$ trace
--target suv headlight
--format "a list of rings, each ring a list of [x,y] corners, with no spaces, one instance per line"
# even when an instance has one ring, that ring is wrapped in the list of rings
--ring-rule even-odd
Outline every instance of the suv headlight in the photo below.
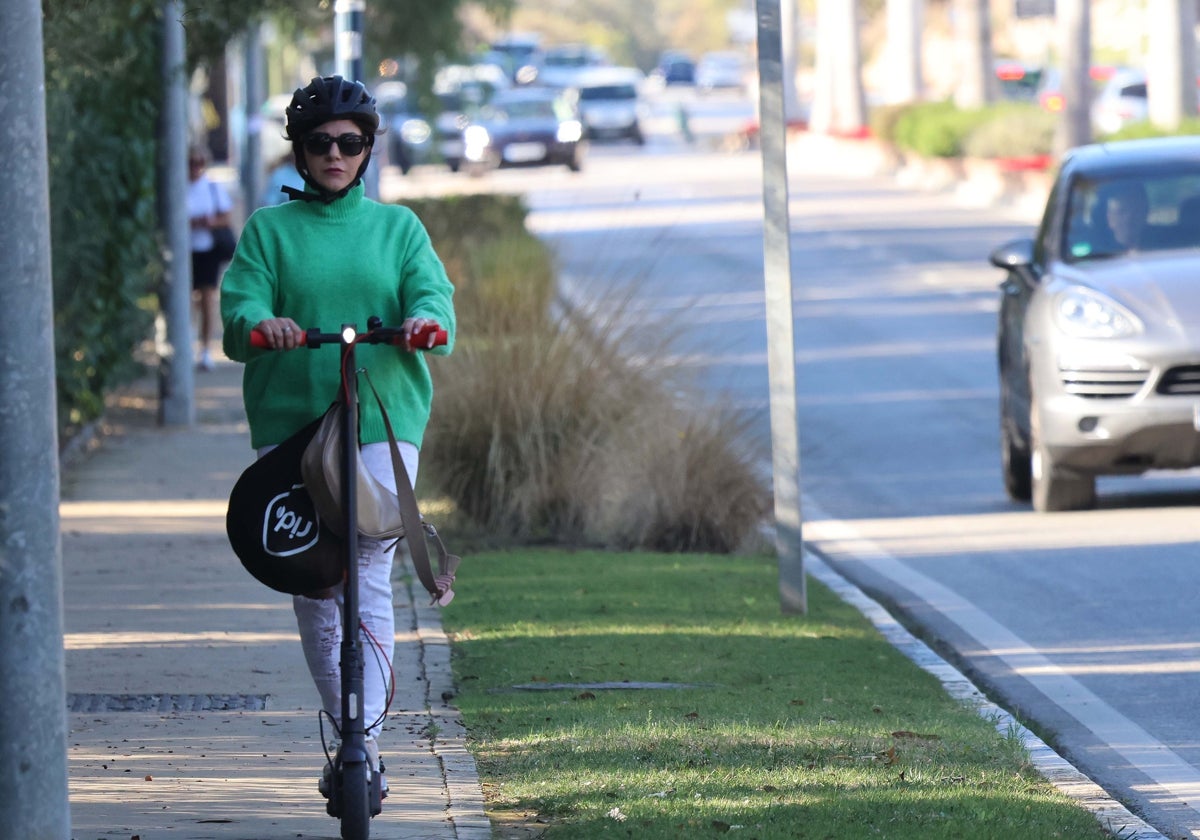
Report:
[[[556,133],[556,138],[558,142],[565,143],[575,142],[579,141],[582,137],[583,132],[581,123],[577,120],[566,120],[558,125]]]
[[[490,143],[490,137],[487,129],[479,125],[470,125],[463,131],[463,140],[468,145],[481,147],[486,146]]]
[[[1108,296],[1086,287],[1074,286],[1060,293],[1055,301],[1054,312],[1055,320],[1060,329],[1069,336],[1076,338],[1123,338],[1140,333],[1143,329],[1142,323],[1132,312]]]

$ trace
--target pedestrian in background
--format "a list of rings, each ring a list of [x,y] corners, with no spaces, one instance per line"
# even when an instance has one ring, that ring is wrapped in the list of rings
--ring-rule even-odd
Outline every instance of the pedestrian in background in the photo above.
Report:
[[[205,147],[197,145],[190,148],[188,157],[189,177],[187,204],[190,227],[193,294],[199,321],[199,347],[198,368],[210,372],[215,366],[210,346],[213,339],[213,326],[222,261],[216,247],[213,230],[219,227],[228,227],[231,223],[232,200],[222,186],[208,178],[209,153]]]
[[[303,190],[304,182],[296,168],[293,153],[289,150],[274,161],[268,173],[267,184],[260,199],[259,206],[268,206],[285,203],[290,199],[284,188],[289,187],[294,189]]]

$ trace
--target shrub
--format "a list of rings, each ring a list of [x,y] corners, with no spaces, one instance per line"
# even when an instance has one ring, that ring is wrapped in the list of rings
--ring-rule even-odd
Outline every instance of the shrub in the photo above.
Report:
[[[1004,102],[977,109],[959,109],[952,102],[942,101],[889,107],[873,118],[873,126],[878,125],[879,135],[889,137],[899,147],[925,157],[1022,157],[1049,154],[1053,149],[1056,117],[1033,104]]]
[[[1168,136],[1183,136],[1200,135],[1200,117],[1192,117],[1182,120],[1178,128],[1172,129],[1164,128],[1156,125],[1147,120],[1130,124],[1117,133],[1102,136],[1097,138],[1099,140],[1110,141],[1133,139],[1141,139]]]
[[[524,229],[525,208],[502,196],[477,196],[468,201],[414,203],[456,281],[460,336],[453,356],[432,362],[437,396],[423,454],[423,470],[463,514],[496,541],[513,540],[665,550],[733,551],[758,530],[770,498],[757,466],[761,460],[739,419],[688,390],[671,369],[643,361],[664,356],[663,347],[630,354],[631,340],[623,324],[632,322],[618,305],[603,320],[586,313],[562,313],[554,302],[555,272],[551,253]],[[473,243],[469,249],[455,238],[463,231]],[[461,213],[480,212],[480,225]]]
[[[959,110],[949,101],[938,102],[916,104],[904,110],[897,116],[895,126],[895,142],[901,148],[926,157],[961,157],[964,138],[972,125],[973,112]]]
[[[987,118],[972,130],[964,141],[963,150],[966,155],[979,158],[1030,157],[1052,154],[1054,150],[1055,134],[1059,116],[1034,104],[1010,102],[1000,104],[987,109]]]
[[[910,103],[874,106],[869,113],[869,126],[873,137],[891,144],[896,144],[897,123],[902,115],[909,109],[914,106]]]

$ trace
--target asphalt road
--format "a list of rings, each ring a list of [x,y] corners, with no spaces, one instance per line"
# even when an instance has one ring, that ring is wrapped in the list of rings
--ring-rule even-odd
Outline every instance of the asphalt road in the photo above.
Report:
[[[1200,620],[1191,600],[1200,588],[1196,551],[1200,477],[1175,474],[1100,481],[1098,510],[1040,516],[1006,499],[1000,479],[994,337],[999,273],[985,261],[991,247],[1030,231],[1037,220],[1011,210],[965,205],[948,195],[900,187],[893,179],[840,174],[833,162],[793,153],[789,167],[804,536],[809,547],[892,609],[997,700],[1127,806],[1169,837],[1200,837]],[[524,191],[531,209],[530,223],[559,253],[563,295],[576,305],[640,325],[646,350],[686,372],[716,401],[750,413],[752,433],[766,441],[768,391],[762,269],[761,161],[755,153],[733,152],[714,135],[687,147],[666,124],[646,147],[595,147],[582,174],[556,170],[500,171],[467,188]],[[456,191],[464,181],[420,171],[401,186],[407,191]]]

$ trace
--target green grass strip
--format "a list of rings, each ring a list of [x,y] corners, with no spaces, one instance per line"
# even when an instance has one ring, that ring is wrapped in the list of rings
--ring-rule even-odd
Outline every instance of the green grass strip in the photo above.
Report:
[[[750,838],[969,840],[1108,837],[1092,815],[1058,792],[1033,770],[1018,738],[999,735],[991,723],[946,694],[939,682],[890,646],[860,614],[816,581],[809,581],[809,613],[799,617],[780,615],[775,561],[760,557],[615,553],[537,549],[477,554],[463,562],[456,601],[443,612],[461,707],[497,837],[604,838],[700,837],[728,833]],[[592,683],[679,683],[693,687],[611,690]],[[519,686],[573,685],[549,691]]]

